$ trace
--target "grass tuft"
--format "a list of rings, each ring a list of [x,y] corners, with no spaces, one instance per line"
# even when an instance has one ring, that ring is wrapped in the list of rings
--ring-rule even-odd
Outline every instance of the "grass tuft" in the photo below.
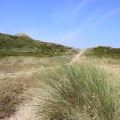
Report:
[[[40,107],[40,113],[43,113],[46,120],[97,120],[113,120],[115,117],[115,102],[114,95],[112,87],[108,83],[109,79],[108,75],[105,70],[101,68],[88,63],[75,63],[77,64],[71,65],[63,66],[59,69],[52,72],[49,71],[49,75],[46,71],[45,79],[45,83],[47,83],[47,88],[46,97],[44,93],[44,99],[45,103],[42,107],[42,112]]]

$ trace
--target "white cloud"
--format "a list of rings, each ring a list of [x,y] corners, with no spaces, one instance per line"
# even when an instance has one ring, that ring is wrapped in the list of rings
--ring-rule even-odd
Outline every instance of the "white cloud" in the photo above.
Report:
[[[97,20],[96,21],[95,23],[99,23],[105,20],[106,19],[110,18],[111,17],[116,14],[120,13],[120,7],[118,8],[114,8],[116,9],[110,10],[110,11],[106,13]]]
[[[80,9],[86,6],[91,0],[85,0],[82,2],[72,11],[71,16],[73,16],[78,13]]]
[[[83,22],[82,26],[79,26],[79,27],[75,29],[70,31],[61,37],[59,40],[60,41],[74,40],[75,38],[81,34],[81,32],[89,30],[92,28],[96,27],[98,24],[111,17],[115,15],[116,14],[120,13],[120,8],[116,8],[112,10],[111,10],[100,17],[96,20],[95,19],[96,13],[94,13],[89,16],[87,17],[89,18],[85,18],[87,19]],[[85,1],[84,5],[86,3]]]
[[[95,11],[94,13],[90,14],[84,21],[82,24],[82,26],[86,26],[91,23],[94,19],[96,15]]]
[[[90,25],[94,27],[100,23],[105,21],[105,20],[109,19],[116,14],[120,13],[120,8],[116,8],[112,10],[111,10],[104,14],[96,20],[94,21],[92,21],[94,22]]]
[[[120,13],[120,8],[116,8],[112,10],[111,10],[99,17],[98,18],[98,19],[93,18],[95,17],[95,14],[91,14],[85,21],[82,26],[83,26],[82,29],[85,30],[89,30],[95,27],[102,22],[103,22],[108,19],[112,17],[116,14]],[[92,22],[91,23],[91,21],[92,21]]]

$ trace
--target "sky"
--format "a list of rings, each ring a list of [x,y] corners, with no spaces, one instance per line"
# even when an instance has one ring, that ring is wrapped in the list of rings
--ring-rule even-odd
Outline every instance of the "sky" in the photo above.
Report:
[[[57,43],[72,47],[84,49],[99,46],[110,46],[116,48],[120,48],[120,0],[0,0],[0,33],[12,34],[13,35],[17,33],[25,33],[27,34],[34,39],[41,40],[41,41]]]

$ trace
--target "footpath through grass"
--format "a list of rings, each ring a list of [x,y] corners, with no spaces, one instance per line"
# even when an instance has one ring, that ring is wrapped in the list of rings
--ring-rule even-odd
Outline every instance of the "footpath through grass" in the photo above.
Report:
[[[62,60],[65,62],[71,61],[69,60],[71,59],[65,56],[53,57],[22,57],[24,56],[15,57],[11,56],[11,57],[0,58],[0,119],[11,116],[11,115],[15,113],[19,106],[22,101],[23,103],[25,99],[28,99],[26,95],[22,94],[27,92],[25,91],[30,88],[34,89],[39,88],[40,88],[41,84],[41,81],[36,78],[34,74],[37,73],[43,74],[44,68],[47,69],[51,70],[52,68],[53,67],[58,65],[58,61],[61,60]]]
[[[81,58],[84,62],[69,64],[65,64],[69,62],[71,58],[65,57],[60,57],[56,58],[56,57],[51,58],[47,57],[42,58],[32,57],[8,57],[0,59],[0,74],[14,73],[22,71],[27,71],[32,70],[34,74],[25,74],[18,76],[14,77],[8,77],[0,80],[1,87],[0,90],[0,119],[10,115],[14,113],[19,104],[23,99],[23,92],[28,88],[35,88],[40,89],[41,93],[38,91],[32,94],[31,98],[37,95],[38,101],[34,103],[38,102],[37,106],[32,106],[37,108],[38,112],[37,113],[38,116],[43,116],[43,120],[119,120],[120,116],[120,110],[119,93],[120,89],[119,84],[120,77],[113,73],[111,75],[102,68],[98,66],[91,64],[91,60],[94,64],[98,64],[101,66],[109,64],[115,64],[119,65],[119,60],[117,63],[117,58],[114,62],[113,59],[104,59],[95,58],[94,61],[89,58]],[[59,61],[64,61],[60,64]],[[117,76],[117,81],[115,76],[113,75]],[[36,120],[38,119],[33,119]]]

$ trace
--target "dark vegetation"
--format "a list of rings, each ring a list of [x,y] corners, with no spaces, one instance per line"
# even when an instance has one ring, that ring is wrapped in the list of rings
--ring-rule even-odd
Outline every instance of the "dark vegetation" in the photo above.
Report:
[[[51,43],[43,42],[37,40],[33,40],[32,38],[25,36],[17,36],[16,34],[16,36],[5,34],[0,33],[0,55],[1,57],[10,56],[34,56],[38,57],[47,56],[51,56],[62,55],[64,52],[64,54],[68,52],[70,54],[74,54],[69,52],[67,51],[69,51],[73,49],[74,48],[63,46],[63,45]]]
[[[6,83],[7,84],[2,86],[1,84],[0,93],[0,119],[4,118],[5,117],[9,116],[14,113],[16,108],[17,108],[18,104],[20,103],[25,99],[22,94],[24,90],[24,88],[23,84],[8,82],[10,83],[6,82]]]
[[[88,56],[91,56],[100,57],[113,58],[120,59],[120,48],[113,48],[105,46],[106,47],[102,46],[97,47],[88,49],[86,53],[84,53]]]

